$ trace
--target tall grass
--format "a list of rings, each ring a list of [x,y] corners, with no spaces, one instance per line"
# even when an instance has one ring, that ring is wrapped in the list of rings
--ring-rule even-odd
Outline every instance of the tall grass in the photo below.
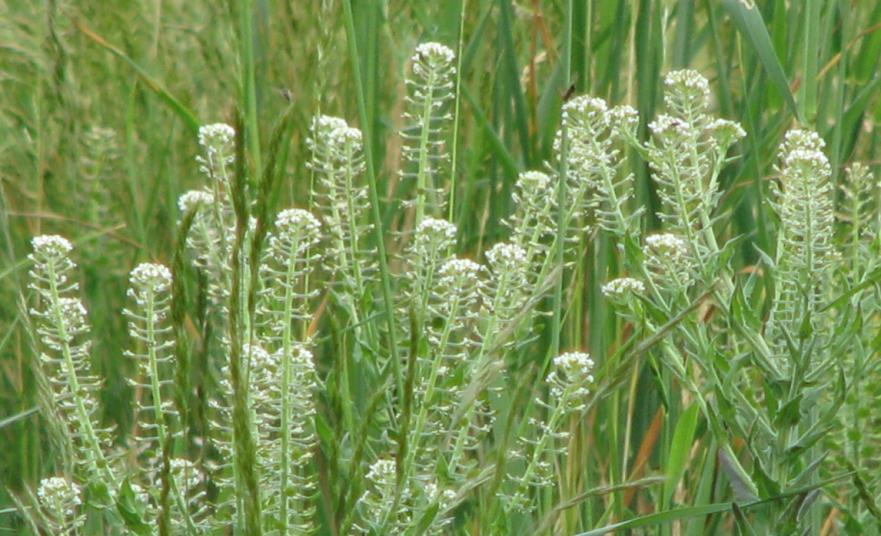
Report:
[[[0,293],[0,443],[0,525],[13,531],[295,533],[598,533],[614,528],[665,533],[876,533],[881,523],[877,420],[878,224],[877,164],[881,34],[881,2],[596,1],[314,2],[7,2],[0,6],[0,140]]]

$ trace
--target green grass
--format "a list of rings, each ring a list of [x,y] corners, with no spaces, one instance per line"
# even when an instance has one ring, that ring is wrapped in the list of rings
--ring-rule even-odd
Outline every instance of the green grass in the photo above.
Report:
[[[727,312],[697,302],[686,321],[702,327],[723,313],[760,332],[770,310],[775,281],[763,256],[777,253],[779,221],[770,205],[772,181],[779,177],[777,149],[786,131],[796,126],[814,129],[824,138],[835,185],[843,183],[846,164],[861,160],[877,173],[881,138],[875,129],[881,115],[881,2],[756,0],[754,10],[739,0],[615,0],[392,2],[362,1],[101,2],[5,0],[0,11],[0,361],[0,528],[24,530],[12,498],[61,469],[41,403],[27,309],[32,302],[27,286],[31,236],[60,233],[75,243],[84,297],[93,327],[93,369],[102,378],[102,418],[123,436],[133,429],[133,393],[125,381],[136,369],[121,353],[130,344],[121,312],[130,269],[143,260],[174,265],[178,195],[203,184],[195,163],[198,125],[219,122],[237,125],[243,134],[238,182],[258,192],[261,205],[238,208],[270,216],[285,208],[313,204],[307,140],[311,118],[319,113],[341,116],[363,130],[372,235],[363,238],[378,250],[378,287],[363,300],[365,332],[390,354],[389,369],[366,367],[364,356],[343,356],[354,378],[341,385],[332,355],[358,337],[346,311],[331,301],[316,318],[316,359],[338,393],[321,401],[318,463],[328,477],[319,493],[319,516],[328,534],[345,526],[365,475],[338,460],[373,456],[380,428],[401,442],[388,415],[371,415],[370,407],[383,407],[384,390],[407,393],[406,340],[398,340],[409,319],[396,314],[396,279],[410,222],[397,201],[408,189],[399,179],[401,113],[411,52],[420,42],[437,41],[456,49],[459,72],[447,208],[458,229],[457,255],[477,259],[509,233],[501,223],[515,208],[511,198],[518,172],[540,168],[553,157],[553,142],[567,88],[638,109],[640,139],[648,139],[647,124],[662,110],[663,74],[675,68],[692,67],[711,81],[713,114],[741,123],[748,134],[731,152],[738,157],[720,173],[721,196],[713,225],[738,278]],[[573,262],[545,296],[534,342],[517,352],[498,401],[494,442],[513,441],[521,432],[518,412],[530,412],[552,358],[564,350],[585,350],[595,358],[600,389],[585,416],[569,423],[568,462],[556,468],[557,493],[543,492],[536,526],[550,533],[575,534],[618,522],[664,534],[725,533],[760,521],[764,513],[823,484],[824,493],[810,523],[811,533],[877,533],[877,483],[869,462],[857,468],[869,491],[843,466],[787,489],[774,489],[750,460],[743,436],[722,445],[685,384],[668,370],[661,344],[645,346],[651,335],[618,316],[599,291],[602,284],[631,270],[614,234],[598,230],[551,252]],[[174,268],[190,277],[175,328],[186,337],[190,368],[190,435],[196,437],[208,428],[206,408],[195,401],[218,390],[216,371],[200,368],[209,359],[195,271]],[[457,513],[458,533],[501,531],[503,513],[490,509],[489,477]],[[648,213],[642,224],[648,230],[663,227],[654,214],[662,207],[649,168],[635,150],[628,153],[627,171],[635,173],[635,199]],[[85,161],[94,149],[85,134],[94,126],[114,130],[113,151],[101,163],[98,195]],[[738,473],[719,451],[739,457],[760,495],[738,501]],[[850,397],[878,392],[881,385],[862,385],[846,370]],[[878,360],[877,341],[869,336],[864,348],[846,350],[872,363]],[[695,328],[696,347],[707,348],[722,333]],[[778,392],[747,391],[752,400],[788,399]],[[866,329],[877,324],[877,310],[859,310]],[[342,430],[343,403],[360,420]],[[712,357],[731,361],[751,351],[742,341],[737,354]],[[559,212],[559,237],[580,222],[567,222]],[[862,279],[871,290],[881,276],[871,271]],[[825,299],[830,302],[858,281],[849,281]],[[671,318],[649,318],[658,329]],[[728,419],[732,408],[713,407]]]

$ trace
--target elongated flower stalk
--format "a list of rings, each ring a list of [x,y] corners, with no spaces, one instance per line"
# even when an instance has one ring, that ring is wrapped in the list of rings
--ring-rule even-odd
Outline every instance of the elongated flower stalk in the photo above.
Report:
[[[169,461],[170,467],[171,486],[174,497],[171,506],[171,528],[174,534],[209,534],[211,528],[208,522],[208,515],[209,503],[206,498],[207,494],[203,482],[203,475],[199,468],[191,461],[181,458],[173,458]]]
[[[199,169],[208,179],[207,191],[186,192],[179,200],[179,207],[182,212],[194,205],[200,206],[194,226],[194,232],[187,237],[187,243],[196,260],[197,266],[205,272],[208,278],[208,290],[213,309],[224,317],[231,283],[229,279],[235,222],[235,218],[229,192],[234,160],[234,150],[235,130],[228,125],[219,123],[200,127],[198,138],[202,154],[196,157]]]
[[[414,312],[420,324],[424,321],[431,296],[434,291],[438,270],[448,256],[451,249],[455,244],[456,226],[444,220],[432,218],[425,218],[417,227],[414,233],[412,241],[405,254],[405,259],[409,270],[404,274],[405,284],[403,309],[405,313]]]
[[[664,100],[667,110],[648,125],[653,139],[641,148],[650,165],[663,209],[658,215],[671,231],[681,235],[699,260],[708,254],[718,252],[718,247],[712,229],[712,216],[719,199],[718,176],[727,161],[726,155],[730,147],[746,134],[739,124],[721,119],[715,119],[708,114],[710,90],[707,80],[697,72],[691,70],[671,71],[665,78],[665,93]]]
[[[367,189],[361,177],[365,168],[361,132],[347,124],[343,119],[329,116],[320,116],[313,119],[310,137],[307,141],[311,152],[311,160],[308,165],[313,170],[317,182],[314,191],[319,216],[324,220],[327,235],[325,256],[327,269],[334,275],[333,295],[349,316],[356,344],[366,348],[378,348],[378,343],[373,324],[362,325],[362,319],[372,313],[364,308],[376,279],[377,263],[376,251],[365,244],[367,236],[371,235],[373,226],[368,220],[369,199]]]
[[[51,387],[52,404],[64,428],[68,430],[72,456],[78,467],[78,473],[86,482],[104,484],[112,497],[117,488],[117,478],[107,456],[111,442],[109,429],[101,428],[96,415],[97,407],[96,397],[101,381],[91,374],[89,330],[86,310],[79,298],[75,297],[79,287],[73,279],[76,265],[68,256],[72,249],[70,241],[56,235],[43,235],[32,238],[33,252],[29,257],[33,264],[30,274],[30,287],[38,295],[39,303],[29,311],[36,324],[36,336],[42,343],[39,356],[44,373]]]
[[[819,303],[821,298],[821,285],[834,263],[836,253],[832,245],[834,218],[833,186],[830,181],[831,167],[822,150],[826,143],[814,132],[803,130],[793,130],[787,133],[779,152],[781,184],[775,188],[773,205],[780,218],[780,229],[776,260],[778,276],[776,280],[775,298],[767,329],[771,340],[781,352],[787,347],[782,331],[787,331],[793,338],[797,335],[802,319],[809,316],[813,325],[818,326]]]
[[[867,474],[878,474],[881,469],[881,433],[877,417],[881,411],[881,364],[873,356],[874,341],[878,332],[878,319],[874,315],[855,324],[856,330],[849,336],[851,348],[837,359],[850,382],[843,407],[837,412],[835,432],[827,435],[823,444],[829,453],[829,461],[823,475],[833,475],[853,467],[859,468]],[[838,280],[836,295],[846,293],[855,286],[863,285],[881,265],[878,255],[878,184],[869,167],[857,162],[848,167],[839,188],[841,194],[836,212],[839,235],[836,244],[840,261],[833,270]],[[873,311],[878,309],[877,293],[870,288],[851,294],[847,306],[853,311]],[[871,493],[878,496],[880,482],[876,478],[869,483]],[[850,502],[850,509],[860,511],[864,506],[854,497]],[[848,318],[850,314],[833,311],[833,315]]]
[[[453,474],[460,469],[460,464],[465,465],[465,452],[475,448],[474,438],[482,436],[492,424],[494,416],[486,400],[487,390],[503,368],[505,351],[518,343],[517,330],[530,312],[526,306],[533,293],[529,280],[530,269],[525,250],[516,244],[503,242],[495,245],[486,253],[490,275],[485,285],[483,310],[484,320],[479,333],[480,343],[467,371],[469,397],[459,409],[460,413],[452,424],[450,438],[452,445],[447,463],[448,470]]]
[[[441,193],[444,185],[439,184],[442,167],[449,159],[445,136],[453,118],[446,109],[449,102],[454,98],[455,57],[455,53],[447,46],[437,43],[424,43],[417,46],[411,58],[412,64],[411,76],[406,79],[407,93],[405,99],[404,126],[401,132],[403,140],[401,176],[415,187],[415,225],[419,224],[425,216],[430,215],[439,217],[443,215],[444,197]]]
[[[525,312],[524,308],[532,293],[530,277],[531,271],[526,250],[516,244],[504,242],[494,245],[486,254],[488,265],[491,275],[487,287],[487,307],[493,321],[493,326],[487,328],[485,338],[494,337],[513,330],[521,314]],[[510,332],[506,338],[511,336]]]
[[[162,452],[168,438],[178,438],[181,434],[172,392],[174,372],[172,363],[174,342],[169,324],[172,276],[169,269],[161,264],[141,263],[131,273],[128,294],[133,306],[123,311],[128,320],[128,331],[136,346],[135,350],[127,351],[126,355],[136,361],[139,369],[139,377],[129,381],[133,386],[143,390],[142,398],[137,401],[137,420],[140,433],[134,438],[141,443],[143,462],[140,473],[151,501],[149,510],[154,514],[158,508],[158,493],[162,486],[159,475],[162,463]],[[183,530],[195,529],[197,524],[191,516],[191,497],[178,485],[174,485],[171,490],[172,504],[175,515],[171,516],[172,524]]]
[[[41,480],[37,493],[37,498],[43,514],[39,518],[46,524],[45,529],[52,534],[70,536],[81,534],[86,518],[82,510],[82,490],[77,484],[61,477],[51,477]]]
[[[840,185],[841,199],[841,204],[837,212],[843,232],[842,241],[845,245],[841,257],[850,259],[854,277],[860,277],[859,269],[865,266],[870,259],[865,258],[873,254],[866,247],[867,243],[875,239],[878,235],[878,223],[875,209],[877,202],[878,189],[873,175],[868,167],[858,162],[848,167],[844,179]]]
[[[435,506],[443,511],[451,507],[450,487],[438,490],[437,475],[442,472],[451,480],[444,485],[456,487],[467,470],[464,466],[448,466],[445,471],[439,469],[440,461],[450,458],[454,446],[444,440],[456,432],[455,411],[464,404],[469,377],[477,369],[472,359],[480,345],[479,323],[482,297],[482,266],[467,259],[451,258],[439,268],[429,307],[429,317],[426,327],[428,343],[428,354],[417,361],[418,372],[415,376],[415,392],[414,413],[403,471],[409,487],[418,491],[414,507],[419,513]],[[466,431],[465,443],[461,448],[471,450],[477,447],[489,428],[485,424],[472,421]],[[439,530],[450,520],[444,515],[438,514],[431,525]],[[477,401],[481,415],[488,415],[481,400]],[[423,493],[430,488],[434,493]]]
[[[565,429],[568,417],[579,414],[585,411],[590,392],[589,387],[593,382],[592,370],[595,364],[588,354],[581,352],[563,353],[553,359],[553,367],[546,380],[549,385],[549,396],[547,401],[537,400],[539,406],[544,407],[548,413],[547,420],[530,419],[530,427],[538,432],[527,434],[520,438],[520,443],[524,453],[525,469],[517,475],[508,475],[514,484],[512,492],[506,496],[505,508],[526,511],[531,510],[530,490],[535,490],[554,485],[556,481],[554,474],[554,457],[565,454],[564,449],[558,445],[570,436]]]
[[[315,174],[318,183],[314,192],[320,215],[326,224],[328,236],[327,247],[327,259],[344,292],[354,297],[355,302],[375,278],[376,266],[375,250],[365,247],[365,238],[372,230],[372,225],[367,221],[369,200],[367,189],[361,179],[364,169],[364,161],[361,131],[348,125],[343,119],[327,116],[319,116],[313,120],[311,135],[307,141],[312,154],[309,166]]]
[[[587,96],[579,96],[566,103],[563,108],[563,120],[569,135],[568,167],[569,173],[567,190],[569,218],[576,217],[586,209],[590,209],[602,229],[620,236],[633,234],[639,232],[639,218],[643,209],[632,209],[633,189],[633,175],[623,173],[622,169],[625,161],[621,148],[624,141],[635,139],[638,125],[638,113],[630,106],[620,106],[610,109],[604,100]]]
[[[202,190],[191,190],[181,195],[178,199],[178,205],[181,215],[191,210],[196,210],[191,231],[187,237],[187,247],[193,256],[194,264],[205,273],[210,283],[209,292],[212,306],[216,311],[226,307],[225,292],[219,282],[223,280],[223,273],[228,267],[227,252],[221,248],[220,235],[214,224],[214,196],[209,192]]]
[[[557,196],[557,182],[548,174],[537,171],[526,171],[519,175],[513,196],[515,208],[513,213],[506,223],[511,232],[510,242],[524,251],[527,263],[530,267],[530,278],[535,285],[544,260],[551,254],[550,241],[556,230]]]
[[[174,342],[170,335],[171,329],[168,324],[170,293],[172,277],[167,267],[158,264],[142,263],[131,272],[128,294],[134,305],[122,311],[128,320],[128,332],[138,349],[125,352],[127,356],[136,360],[141,378],[130,380],[133,387],[144,389],[144,394],[137,407],[138,423],[143,435],[137,438],[141,442],[147,462],[145,469],[148,486],[159,488],[154,478],[157,467],[156,463],[167,437],[176,435],[175,424],[177,416],[170,391],[173,374],[171,367],[171,352]]]
[[[262,475],[267,491],[264,516],[272,520],[266,526],[277,526],[280,534],[310,532],[314,510],[310,501],[316,484],[311,466],[311,459],[316,440],[314,428],[316,378],[311,355],[303,339],[310,316],[309,303],[316,293],[304,289],[304,282],[318,258],[314,251],[320,239],[318,220],[305,210],[289,209],[280,213],[259,273],[264,287],[259,320],[264,335],[260,338],[268,345],[269,351],[255,356],[251,380],[254,391],[256,420],[262,461]]]

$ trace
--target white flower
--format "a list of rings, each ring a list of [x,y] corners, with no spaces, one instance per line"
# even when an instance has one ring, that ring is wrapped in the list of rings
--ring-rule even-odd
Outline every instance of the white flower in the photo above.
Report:
[[[347,126],[341,126],[330,131],[328,138],[330,143],[336,144],[343,146],[347,143],[352,143],[355,151],[360,151],[362,143],[362,132],[358,128]]]
[[[427,217],[421,221],[416,230],[417,236],[432,236],[437,237],[446,241],[453,241],[456,236],[457,229],[455,225],[445,220]]]
[[[203,207],[214,203],[213,195],[207,192],[200,190],[190,190],[179,196],[178,201],[179,210],[184,213],[195,207]]]
[[[587,95],[582,95],[574,98],[563,105],[562,112],[564,120],[577,117],[587,121],[605,123],[607,118],[606,114],[608,106],[605,100]]]
[[[712,134],[714,136],[725,144],[729,144],[745,137],[746,133],[745,131],[739,123],[733,121],[722,119],[716,119],[709,124],[707,128]]]
[[[313,119],[313,130],[320,132],[330,132],[339,128],[345,128],[348,126],[346,121],[343,119],[338,117],[326,115],[319,115]]]
[[[787,154],[784,159],[784,166],[794,168],[799,167],[811,170],[817,173],[822,177],[827,177],[831,176],[831,166],[825,154],[819,150],[803,148],[795,148]]]
[[[665,98],[667,102],[668,106],[677,107],[680,105],[686,105],[701,110],[707,107],[709,103],[710,93],[709,84],[706,78],[696,71],[688,69],[669,72],[665,78],[666,94]]]
[[[200,127],[198,135],[199,144],[209,152],[218,148],[222,148],[231,144],[235,137],[235,130],[229,125],[221,123],[205,125]]]
[[[799,148],[814,151],[822,151],[825,147],[825,141],[821,138],[817,132],[804,129],[794,129],[789,131],[785,134],[784,141],[780,148],[780,154],[783,158],[785,154]]]
[[[40,504],[47,508],[52,508],[61,507],[63,515],[69,517],[74,515],[76,507],[82,504],[80,487],[76,484],[64,478],[58,477],[50,477],[41,480],[37,493]]]
[[[293,208],[280,211],[276,218],[275,223],[279,236],[288,239],[301,233],[312,239],[317,239],[320,231],[320,222],[309,212],[302,209]]]
[[[164,265],[152,263],[141,263],[133,269],[130,275],[130,282],[132,285],[149,288],[154,292],[159,293],[167,291],[170,287],[172,282],[172,275],[169,269]]]
[[[648,236],[645,240],[645,247],[644,251],[647,255],[668,256],[683,256],[688,254],[688,248],[686,242],[682,239],[672,234],[665,233]]]
[[[519,174],[517,184],[519,189],[525,194],[546,192],[550,190],[551,182],[550,176],[540,171],[526,171]]]
[[[32,238],[31,242],[34,250],[34,254],[46,258],[58,258],[66,256],[72,249],[72,245],[70,241],[58,235],[41,235]]]
[[[685,122],[678,118],[666,114],[662,114],[649,124],[649,128],[654,135],[659,137],[672,136],[684,136],[687,134],[689,127]]]
[[[588,386],[595,381],[592,374],[595,364],[590,355],[584,352],[575,351],[561,354],[553,359],[553,369],[549,374],[547,380],[551,385],[551,395],[558,399],[559,404],[568,411],[576,411],[585,408],[585,398],[590,392]]]
[[[388,459],[379,459],[372,464],[368,471],[366,478],[370,481],[379,486],[384,486],[395,483],[394,482],[396,471],[396,465],[394,460]]]
[[[630,135],[635,135],[639,122],[639,114],[633,107],[626,105],[620,105],[612,108],[608,113],[609,122],[611,127],[621,134]]]
[[[495,270],[509,266],[518,266],[527,263],[526,252],[521,246],[511,243],[503,242],[495,245],[485,254],[491,267]]]
[[[453,258],[444,263],[439,272],[442,277],[477,277],[482,269],[481,265],[469,259]]]
[[[645,294],[645,286],[642,281],[628,277],[621,277],[608,282],[602,286],[601,290],[604,296],[611,299],[623,299],[632,294]]]
[[[452,64],[455,58],[455,54],[452,49],[442,44],[434,42],[418,44],[411,59],[416,64],[421,61],[425,61],[432,65],[447,65]]]
[[[589,354],[584,352],[569,352],[559,355],[553,359],[554,366],[567,372],[573,374],[592,378],[590,373],[595,365]]]

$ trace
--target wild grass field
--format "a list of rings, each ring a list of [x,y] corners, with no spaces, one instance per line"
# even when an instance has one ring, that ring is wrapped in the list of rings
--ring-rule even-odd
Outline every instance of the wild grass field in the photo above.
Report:
[[[881,0],[306,0],[148,1],[2,0],[0,15],[0,532],[14,534],[665,534],[879,534],[881,527],[881,193],[878,179],[881,107]]]

